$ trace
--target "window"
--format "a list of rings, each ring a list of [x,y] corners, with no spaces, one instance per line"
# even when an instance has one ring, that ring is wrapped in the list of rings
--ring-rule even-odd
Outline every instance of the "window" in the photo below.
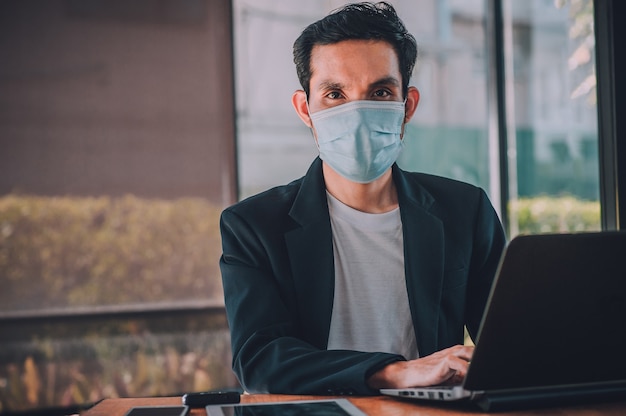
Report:
[[[230,369],[230,344],[224,312],[218,261],[221,250],[218,223],[220,209],[236,200],[232,71],[231,6],[227,0],[184,0],[174,4],[157,0],[119,1],[102,0],[42,2],[3,1],[0,5],[0,90],[0,283],[0,412],[85,403],[112,396],[167,394],[237,385]]]

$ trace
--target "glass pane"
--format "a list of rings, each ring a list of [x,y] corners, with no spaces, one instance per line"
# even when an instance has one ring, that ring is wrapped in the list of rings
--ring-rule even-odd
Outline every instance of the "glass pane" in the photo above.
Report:
[[[525,2],[506,0],[505,5],[505,56],[511,78],[507,81],[507,93],[511,94],[508,135],[509,141],[511,198],[509,208],[511,219],[510,234],[594,230],[600,230],[599,178],[594,37],[592,0],[534,0]]]

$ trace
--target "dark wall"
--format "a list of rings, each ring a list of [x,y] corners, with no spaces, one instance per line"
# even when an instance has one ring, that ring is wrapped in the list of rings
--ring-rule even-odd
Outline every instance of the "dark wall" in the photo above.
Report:
[[[171,198],[190,196],[206,197],[219,204],[230,204],[236,197],[235,142],[232,53],[232,24],[230,0],[42,0],[3,0],[0,4],[0,195],[14,192],[47,195],[121,195],[131,193],[139,196]]]

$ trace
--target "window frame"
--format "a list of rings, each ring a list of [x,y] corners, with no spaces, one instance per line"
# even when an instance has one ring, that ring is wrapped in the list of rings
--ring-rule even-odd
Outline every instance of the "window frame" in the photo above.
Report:
[[[624,135],[626,127],[626,121],[618,116],[624,113],[626,94],[626,88],[624,82],[616,75],[624,72],[625,67],[623,63],[623,50],[616,47],[616,40],[624,35],[624,28],[618,16],[624,16],[626,12],[626,7],[623,1],[611,0],[594,0],[594,24],[596,40],[596,60],[598,107],[599,153],[600,177],[600,195],[602,226],[603,230],[624,230],[626,203],[626,181],[619,178],[626,178],[626,144],[623,139],[620,143],[619,137]]]

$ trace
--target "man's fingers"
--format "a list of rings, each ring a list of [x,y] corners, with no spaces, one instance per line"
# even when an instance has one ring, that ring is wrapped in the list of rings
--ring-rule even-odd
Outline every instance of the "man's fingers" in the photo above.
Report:
[[[454,355],[467,361],[470,361],[473,354],[474,348],[475,347],[469,346],[455,346],[450,348],[453,350],[452,352]]]
[[[390,364],[371,376],[368,382],[372,388],[392,387],[397,388],[413,386],[424,386],[448,383],[458,383],[462,381],[466,374],[473,352],[473,347],[457,345],[411,361],[403,361]]]
[[[458,373],[465,374],[469,365],[469,359],[466,358],[466,356],[456,356],[452,355],[447,357],[447,359],[445,362],[450,369]]]

